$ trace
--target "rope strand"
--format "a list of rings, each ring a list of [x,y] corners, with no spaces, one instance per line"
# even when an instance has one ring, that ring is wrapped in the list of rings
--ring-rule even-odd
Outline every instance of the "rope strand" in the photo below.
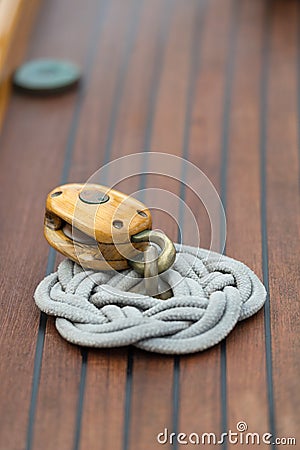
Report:
[[[114,347],[131,345],[153,352],[169,354],[181,354],[192,353],[204,350],[218,343],[227,336],[239,320],[246,319],[255,313],[263,306],[266,296],[265,288],[255,274],[244,264],[231,258],[203,249],[175,244],[177,255],[173,267],[161,275],[162,280],[170,285],[174,294],[169,300],[162,300],[129,291],[141,281],[141,276],[132,270],[126,270],[122,272],[96,272],[84,269],[69,259],[65,259],[59,266],[56,272],[46,277],[38,286],[34,295],[36,304],[43,312],[56,317],[56,328],[63,338],[74,344],[92,347]]]

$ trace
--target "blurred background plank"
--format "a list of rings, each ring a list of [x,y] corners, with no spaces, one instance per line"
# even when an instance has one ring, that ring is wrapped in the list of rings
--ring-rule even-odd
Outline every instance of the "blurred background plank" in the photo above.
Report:
[[[39,0],[31,0],[27,2],[23,0],[2,0],[0,4],[0,82],[0,131],[10,91],[10,77],[12,73],[21,61],[24,56],[27,44],[38,9],[39,4]]]
[[[83,80],[78,90],[47,98],[11,95],[1,138],[0,175],[3,190],[0,253],[5,265],[1,280],[0,342],[3,356],[0,361],[1,394],[0,407],[0,450],[105,450],[150,450],[162,448],[155,437],[162,431],[191,433],[236,431],[237,421],[246,421],[250,431],[296,437],[299,429],[299,301],[299,261],[297,249],[299,245],[299,58],[300,4],[295,0],[225,0],[221,3],[217,0],[87,0],[84,5],[78,0],[45,1],[41,6],[27,54],[28,59],[51,56],[73,60],[83,68]],[[236,327],[225,342],[203,353],[179,358],[155,355],[132,349],[94,350],[80,349],[65,342],[57,333],[52,319],[39,314],[32,300],[35,285],[57,265],[55,252],[50,251],[42,235],[45,196],[54,186],[68,181],[83,182],[97,169],[113,159],[143,150],[168,152],[188,159],[199,167],[216,186],[227,212],[227,254],[245,262],[264,280],[270,295],[264,311]],[[129,193],[145,188],[144,200],[147,204],[147,188],[159,186],[181,196],[197,217],[203,247],[210,246],[211,230],[207,212],[190,190],[167,178],[147,175],[128,179],[118,187]],[[165,215],[154,212],[155,227],[165,229],[174,240],[178,240],[178,227]],[[186,244],[195,244],[190,223],[183,216],[181,224]],[[179,448],[168,443],[164,448]],[[223,449],[234,447],[224,444]]]

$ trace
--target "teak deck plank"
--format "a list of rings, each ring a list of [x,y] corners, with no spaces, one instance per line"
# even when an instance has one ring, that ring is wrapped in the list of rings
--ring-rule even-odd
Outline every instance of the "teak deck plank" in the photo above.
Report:
[[[31,392],[34,358],[39,314],[32,306],[32,293],[36,284],[36,276],[44,276],[48,250],[40,233],[40,228],[43,218],[43,210],[41,206],[44,201],[43,191],[49,189],[53,182],[45,173],[57,175],[60,151],[56,143],[64,141],[66,128],[73,108],[73,96],[67,96],[59,100],[60,115],[57,114],[57,100],[49,99],[47,105],[38,100],[14,96],[11,100],[1,144],[1,176],[3,192],[7,193],[2,203],[2,231],[1,260],[5,261],[6,275],[1,284],[2,288],[1,342],[2,355],[7,355],[2,359],[1,370],[2,381],[1,392],[1,448],[21,449],[26,445],[26,439]],[[42,124],[46,124],[49,136],[46,141],[44,134],[39,132]],[[22,251],[19,250],[22,241]]]
[[[261,190],[260,169],[260,83],[264,55],[261,50],[264,44],[264,30],[268,11],[265,4],[255,1],[242,4],[238,16],[236,52],[234,59],[234,73],[231,90],[232,94],[229,121],[230,136],[228,140],[228,160],[226,205],[227,209],[227,254],[241,260],[253,268],[260,278],[262,277],[262,253],[260,209],[261,205],[260,194]],[[236,431],[236,424],[241,420],[247,423],[249,430],[264,434],[269,428],[268,421],[269,411],[266,387],[267,382],[265,354],[264,315],[261,310],[256,316],[237,326],[234,334],[229,336],[226,343],[228,428]],[[243,448],[243,446],[232,444],[228,448]],[[266,444],[259,445],[267,449]],[[252,366],[253,370],[248,370]]]
[[[276,1],[271,14],[269,28],[270,32],[268,45],[269,61],[265,77],[265,119],[266,129],[264,155],[266,200],[267,246],[269,265],[270,325],[273,365],[274,415],[274,426],[278,436],[299,436],[300,422],[299,381],[300,377],[299,338],[299,294],[300,290],[299,281],[299,195],[297,199],[299,184],[299,33],[300,29],[299,16],[299,4],[293,1],[286,10],[283,3]]]
[[[190,2],[189,6],[182,2],[173,2],[173,7],[169,13],[168,31],[166,29],[167,39],[164,45],[164,54],[157,91],[157,96],[154,111],[148,120],[152,125],[148,146],[150,151],[163,151],[167,149],[172,149],[171,153],[181,157],[185,130],[186,93],[188,88],[189,74],[192,56],[190,52],[194,29],[194,16],[198,13],[197,2]],[[135,450],[146,450],[150,444],[152,449],[160,448],[161,444],[156,441],[156,436],[166,427],[172,429],[176,420],[176,412],[174,408],[174,398],[177,394],[177,387],[176,358],[153,355],[149,356],[144,352],[134,351],[132,355],[132,372],[130,404],[130,413],[128,448]],[[147,175],[145,182],[145,189],[144,200],[147,205],[147,189],[157,188],[180,195],[180,184],[167,177]],[[168,230],[168,234],[174,241],[178,240],[178,228],[171,224],[167,216],[153,211],[153,226]],[[163,171],[169,168],[160,166],[156,168]],[[166,132],[172,128],[172,133]],[[187,23],[193,26],[186,27]]]
[[[190,87],[190,103],[187,119],[187,137],[185,157],[198,166],[208,177],[220,193],[221,177],[220,163],[221,159],[221,133],[223,120],[224,96],[227,68],[231,44],[231,36],[233,24],[232,17],[233,2],[229,0],[224,2],[221,10],[217,1],[207,2],[206,10],[198,18],[198,40],[196,33],[193,51],[193,59],[198,60],[194,66],[194,74],[190,81],[195,85]],[[222,431],[221,382],[221,346],[219,345],[202,353],[188,356],[180,359],[180,371],[178,411],[178,431],[189,433],[215,432],[219,435]],[[200,230],[200,245],[205,248],[210,248],[212,235],[211,224],[205,207],[187,189],[185,199],[196,215]],[[187,222],[183,225],[187,229],[186,238],[188,244],[193,245],[194,236],[188,233],[190,226]],[[220,241],[218,236],[214,251],[220,251]]]
[[[0,6],[0,132],[1,130],[3,121],[9,98],[11,87],[11,78],[12,74],[16,68],[21,62],[24,55],[32,28],[39,6],[39,0],[31,0],[30,3],[20,0],[2,0]]]
[[[85,91],[77,103],[77,115],[73,117],[72,129],[74,134],[69,136],[71,146],[69,156],[71,164],[65,172],[65,178],[64,182],[75,179],[84,181],[89,174],[103,162],[101,142],[93,140],[94,136],[91,126],[93,123],[97,138],[106,132],[106,122],[109,118],[109,105],[113,97],[113,92],[122,63],[122,47],[117,51],[119,43],[123,41],[125,46],[131,23],[129,17],[134,2],[128,2],[123,6],[119,3],[110,6],[107,2],[103,2],[95,22],[92,39],[89,44],[92,49],[88,63],[90,68],[85,67]],[[39,389],[39,400],[37,404],[37,415],[34,430],[34,448],[38,449],[49,444],[49,449],[53,446],[71,448],[79,444],[79,435],[74,430],[79,429],[81,413],[78,417],[81,403],[82,377],[82,356],[76,347],[72,347],[67,355],[64,351],[64,343],[55,343],[53,339],[45,339],[43,357],[43,367]],[[116,376],[124,379],[126,371],[126,358],[121,359],[121,352],[117,351],[116,358],[110,358],[102,351],[103,359],[100,363],[106,372],[112,364],[114,374],[108,380],[113,382]],[[53,386],[51,380],[51,374],[56,368],[58,359],[63,370],[64,365],[71,365],[68,383],[63,379],[57,383],[57,391],[53,391]],[[100,103],[96,103],[98,109],[99,104],[105,115],[100,128],[101,116],[96,110],[95,119],[91,124],[95,105],[94,99],[97,92],[105,92],[107,96],[99,96]],[[85,161],[79,168],[72,166],[72,153],[77,150]],[[52,319],[47,326],[47,336],[57,336]],[[97,151],[94,158],[86,159],[86,148],[93,148]],[[92,132],[86,136],[87,141],[83,145],[81,130],[86,132],[86,128]],[[112,395],[118,403],[118,391],[112,388]],[[110,389],[106,385],[103,395]],[[99,391],[97,406],[101,400]],[[115,440],[110,444],[115,447]],[[65,423],[69,426],[67,433]],[[60,357],[65,354],[65,360]],[[54,404],[54,411],[50,408]],[[97,440],[93,444],[99,445]],[[115,403],[112,399],[112,408]],[[109,417],[107,409],[105,414]],[[90,362],[89,367],[94,367]],[[112,439],[116,438],[115,432]],[[107,108],[103,107],[107,102]],[[72,405],[68,399],[72,399]],[[42,424],[48,424],[45,428]],[[51,416],[49,421],[49,411]],[[122,411],[121,406],[118,410]]]
[[[156,437],[161,431],[192,433],[236,431],[236,422],[245,421],[250,431],[300,439],[299,382],[299,154],[300,6],[297,1],[223,0],[174,0],[87,0],[84,5],[78,0],[42,2],[27,54],[28,58],[53,56],[75,60],[83,69],[83,80],[78,89],[60,96],[41,98],[11,94],[0,143],[0,177],[2,185],[1,256],[2,261],[0,335],[1,349],[0,450],[129,450],[178,449],[180,444],[158,444]],[[84,182],[100,167],[112,160],[141,150],[166,152],[187,158],[205,173],[218,190],[227,214],[227,254],[248,264],[264,282],[269,291],[266,307],[252,318],[238,325],[223,343],[202,353],[178,358],[152,354],[130,348],[103,350],[82,349],[65,342],[56,331],[53,319],[39,313],[32,298],[35,287],[47,272],[54,270],[59,258],[48,247],[42,235],[45,196],[52,188],[67,181]],[[195,213],[201,233],[201,246],[209,247],[212,229],[205,208],[188,188],[163,176],[147,176],[127,179],[117,187],[128,193],[144,188],[158,187],[182,196]],[[168,231],[171,239],[178,240],[177,224],[162,213],[154,212],[154,226]],[[191,225],[184,216],[181,222],[185,244],[195,244]],[[244,447],[224,443],[223,450]]]
[[[129,63],[124,74],[124,80],[119,81],[123,84],[118,89],[118,98],[113,97],[113,104],[117,103],[118,108],[115,113],[116,117],[110,117],[109,131],[113,127],[113,137],[108,135],[104,147],[105,155],[109,152],[115,158],[125,155],[134,150],[139,151],[145,147],[145,133],[149,120],[149,98],[155,88],[156,80],[156,63],[162,42],[161,35],[161,27],[165,20],[165,9],[158,1],[144,4],[140,13],[140,22],[137,29],[136,45],[134,53],[130,54]],[[92,350],[88,352],[88,361],[82,422],[81,439],[81,448],[99,449],[112,448],[123,449],[123,440],[128,441],[128,432],[123,439],[125,419],[125,404],[128,404],[128,396],[126,386],[126,378],[128,359],[128,350],[124,349],[113,353],[106,371],[107,377],[107,389],[111,389],[112,401],[102,410],[99,406],[99,395],[92,395],[96,388],[99,393],[103,392],[103,401],[107,403],[107,393],[103,388],[103,380],[99,376],[99,371],[105,364],[106,358],[105,354]],[[138,181],[133,178],[122,183],[122,190],[130,192],[138,189]],[[157,29],[158,35],[156,39],[151,40],[153,29]],[[93,424],[95,414],[100,426],[95,428]],[[119,365],[119,372],[115,372],[113,365]],[[99,155],[97,156],[95,167],[99,167]],[[144,75],[141,79],[137,79],[136,73]],[[156,19],[162,13],[161,21]],[[116,385],[112,384],[112,380],[116,380]],[[111,432],[112,423],[115,431]],[[102,359],[98,358],[100,353]]]

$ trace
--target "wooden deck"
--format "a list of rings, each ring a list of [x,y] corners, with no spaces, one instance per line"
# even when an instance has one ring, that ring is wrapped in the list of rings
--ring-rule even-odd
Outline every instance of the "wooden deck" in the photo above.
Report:
[[[1,215],[1,298],[0,333],[1,351],[0,450],[148,450],[182,447],[157,444],[156,435],[163,430],[188,433],[235,431],[237,421],[246,421],[250,431],[299,438],[295,448],[300,448],[299,259],[299,161],[300,2],[294,0],[85,0],[43,0],[28,49],[27,59],[46,56],[65,57],[81,64],[84,76],[81,88],[65,95],[41,98],[11,94],[0,143]],[[42,234],[45,195],[55,186],[68,181],[83,182],[106,161],[142,150],[167,152],[184,157],[201,168],[216,186],[227,211],[227,254],[245,262],[263,279],[269,293],[265,308],[254,317],[238,325],[225,342],[205,352],[185,357],[166,357],[126,348],[110,350],[84,350],[65,342],[56,331],[53,319],[39,314],[32,297],[37,283],[57,265]],[[208,222],[198,213],[203,247],[209,243]],[[188,192],[185,199],[192,209],[195,199]],[[245,448],[241,445],[224,444],[223,449]],[[176,229],[171,227],[168,234],[176,241]],[[128,184],[128,192],[136,187],[136,179]],[[158,226],[163,230],[168,223],[162,218]],[[261,443],[260,448],[271,448]]]

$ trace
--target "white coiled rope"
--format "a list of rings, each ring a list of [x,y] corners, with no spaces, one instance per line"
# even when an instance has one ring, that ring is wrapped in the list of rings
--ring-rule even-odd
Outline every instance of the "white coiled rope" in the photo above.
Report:
[[[36,304],[43,312],[56,317],[56,327],[61,336],[72,343],[90,347],[115,347],[132,345],[148,351],[169,354],[185,354],[204,350],[218,343],[229,334],[239,320],[247,319],[263,306],[266,296],[265,288],[255,274],[245,265],[231,258],[206,250],[175,244],[177,254],[175,264],[160,277],[172,287],[173,296],[167,300],[162,300],[129,291],[140,281],[141,276],[131,269],[120,272],[97,272],[82,269],[79,265],[67,259],[60,264],[56,272],[46,277],[38,286],[34,296]]]

